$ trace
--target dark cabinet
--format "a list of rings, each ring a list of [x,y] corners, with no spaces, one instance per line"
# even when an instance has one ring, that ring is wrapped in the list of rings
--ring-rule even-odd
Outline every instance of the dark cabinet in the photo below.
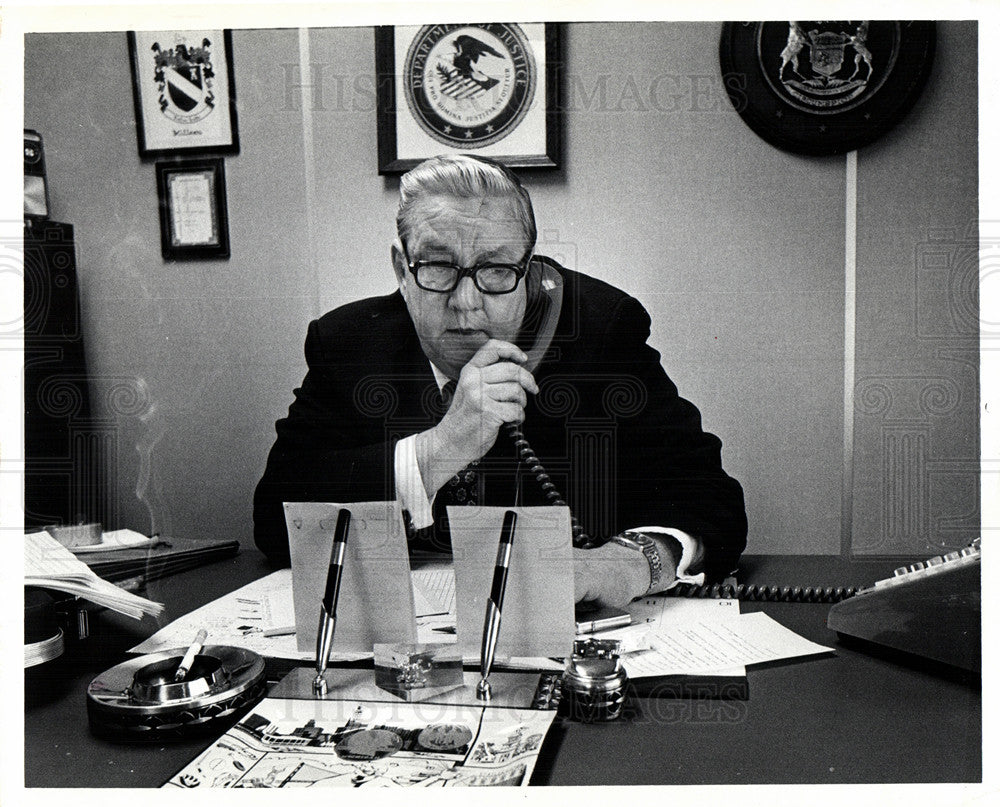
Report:
[[[24,233],[24,386],[25,528],[49,524],[101,520],[102,476],[92,434],[92,415],[78,290],[73,225],[49,221],[26,222]]]

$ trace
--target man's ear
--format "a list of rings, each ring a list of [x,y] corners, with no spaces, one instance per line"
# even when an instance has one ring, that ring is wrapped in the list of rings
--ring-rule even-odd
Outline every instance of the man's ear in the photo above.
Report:
[[[401,249],[398,243],[394,243],[391,248],[391,259],[398,286],[405,301],[407,297],[407,265]]]

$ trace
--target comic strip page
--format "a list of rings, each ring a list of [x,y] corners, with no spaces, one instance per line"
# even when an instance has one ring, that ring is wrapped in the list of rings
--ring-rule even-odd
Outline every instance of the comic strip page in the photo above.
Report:
[[[244,719],[168,781],[165,787],[289,788],[323,786],[372,787],[527,786],[555,712],[454,705],[265,699]]]

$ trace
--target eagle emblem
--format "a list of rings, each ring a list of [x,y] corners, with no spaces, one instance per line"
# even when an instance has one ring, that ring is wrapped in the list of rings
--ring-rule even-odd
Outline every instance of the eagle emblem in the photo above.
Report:
[[[520,27],[513,24],[454,24],[425,26],[419,30],[409,46],[404,67],[404,86],[409,110],[423,131],[438,142],[465,150],[473,150],[499,141],[515,129],[531,106],[537,82],[535,63],[530,44]]]

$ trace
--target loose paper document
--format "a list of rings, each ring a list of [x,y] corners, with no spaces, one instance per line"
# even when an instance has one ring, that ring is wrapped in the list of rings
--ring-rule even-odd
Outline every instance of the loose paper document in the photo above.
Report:
[[[496,654],[497,658],[563,656],[570,651],[575,633],[573,561],[569,510],[565,507],[450,507],[448,509],[456,581],[457,641],[464,656],[480,654],[487,601],[491,594],[502,524],[507,510],[516,511],[517,521],[512,544]]]
[[[292,572],[286,568],[266,576],[178,618],[132,649],[135,653],[153,653],[184,646],[199,628],[205,628],[215,644],[240,646],[267,657],[286,659],[311,660],[315,659],[315,651],[298,651],[294,633],[277,636],[265,636],[265,631],[294,626],[295,620],[292,593]],[[371,652],[335,652],[330,654],[333,661],[356,660],[371,656]]]
[[[699,621],[654,631],[649,634],[650,649],[624,656],[623,663],[629,675],[636,678],[654,675],[685,674],[728,670],[734,667],[808,655],[831,652],[830,648],[806,640],[783,626],[764,613],[757,612],[719,621]]]
[[[286,502],[284,507],[289,539],[293,585],[293,596],[298,650],[315,652],[318,617],[328,580],[335,530],[341,510],[348,509],[351,513],[339,599],[335,606],[338,619],[332,645],[335,652],[370,652],[375,643],[411,643],[416,641],[413,592],[410,586],[400,586],[399,581],[409,578],[409,565],[405,532],[397,502],[368,502],[345,504],[310,502]]]
[[[153,653],[186,645],[199,628],[206,628],[214,643],[241,646],[269,658],[312,660],[316,654],[314,650],[301,651],[297,649],[292,591],[292,571],[287,568],[272,573],[174,620],[131,650],[138,653]],[[454,576],[450,567],[412,572],[416,600],[436,598],[417,612],[419,626],[429,620],[438,620],[433,624],[448,623],[448,613],[441,614],[442,607],[433,592],[437,591],[453,604],[454,598]],[[339,661],[363,659],[373,654],[369,652],[333,652],[330,660]],[[437,642],[450,641],[443,633],[430,633],[419,641]],[[425,594],[417,595],[418,579]],[[449,624],[454,625],[453,609]],[[270,632],[280,632],[280,635],[266,635]]]
[[[740,618],[739,601],[734,599],[681,598],[660,595],[637,599],[626,607],[632,617],[632,625],[594,634],[595,638],[620,640],[624,666],[631,678],[643,678],[684,674],[694,674],[707,677],[745,677],[746,671],[741,662],[730,667],[710,670],[689,667],[680,669],[666,656],[651,650],[656,632],[699,622],[716,623]]]
[[[252,709],[251,713],[169,780],[165,787],[235,787],[242,788],[361,787],[527,786],[543,741],[556,713],[548,711],[445,705],[267,698]]]
[[[102,532],[101,542],[97,544],[71,547],[70,551],[75,555],[118,550],[151,547],[158,543],[160,539],[156,536],[150,537],[129,529],[122,529],[118,530]]]

